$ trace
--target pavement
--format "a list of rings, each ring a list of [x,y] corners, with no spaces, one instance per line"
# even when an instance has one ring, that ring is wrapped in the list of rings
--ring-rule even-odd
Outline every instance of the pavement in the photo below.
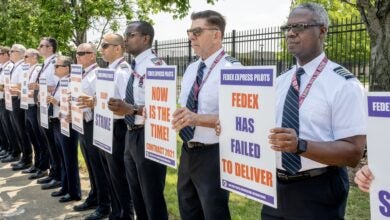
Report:
[[[90,214],[93,210],[78,212],[73,211],[73,206],[82,203],[86,197],[90,188],[89,185],[88,177],[86,173],[80,172],[81,184],[83,198],[81,201],[73,202],[69,202],[64,204],[58,202],[58,197],[55,198],[50,196],[51,192],[58,190],[60,188],[49,190],[41,190],[40,184],[37,184],[36,180],[28,180],[29,174],[22,174],[21,171],[12,171],[11,167],[9,163],[0,163],[0,220],[28,220],[33,219],[56,220],[60,220],[64,219],[69,220],[74,220],[83,219]]]

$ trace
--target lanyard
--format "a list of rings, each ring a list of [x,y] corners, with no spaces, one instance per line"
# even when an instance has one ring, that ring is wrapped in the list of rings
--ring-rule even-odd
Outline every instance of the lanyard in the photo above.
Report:
[[[299,107],[302,105],[310,90],[314,82],[323,70],[326,65],[328,61],[327,57],[324,57],[316,69],[308,84],[303,92],[299,97]],[[299,89],[296,77],[296,72],[293,76],[292,80],[292,84],[295,90],[299,93]]]
[[[92,71],[97,68],[98,65],[96,64],[94,64],[90,69],[82,74],[82,79],[86,78],[84,77],[86,76]]]
[[[35,64],[29,74],[29,81],[30,81],[34,71],[36,69],[37,65],[38,64]]]
[[[196,83],[196,79],[195,77],[194,86],[194,97],[196,101],[198,97],[198,95],[201,89],[205,83],[209,76],[211,72],[218,63],[222,58],[225,54],[225,52],[223,49],[220,54],[216,57],[213,63],[209,69],[209,70],[206,76],[202,81],[200,86]]]

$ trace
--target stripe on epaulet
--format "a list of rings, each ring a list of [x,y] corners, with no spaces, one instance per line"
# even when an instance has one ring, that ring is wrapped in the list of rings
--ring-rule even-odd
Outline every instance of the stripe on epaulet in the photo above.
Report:
[[[156,58],[152,58],[151,61],[156,65],[162,65],[163,64],[163,60],[158,57],[154,57]]]
[[[121,63],[120,66],[121,69],[129,69],[129,66],[125,63]]]
[[[226,56],[225,58],[228,62],[233,63],[239,62],[240,61],[235,58],[230,56]]]
[[[354,78],[355,76],[350,72],[348,70],[341,66],[339,66],[334,69],[333,70],[334,72],[343,77],[346,79]]]

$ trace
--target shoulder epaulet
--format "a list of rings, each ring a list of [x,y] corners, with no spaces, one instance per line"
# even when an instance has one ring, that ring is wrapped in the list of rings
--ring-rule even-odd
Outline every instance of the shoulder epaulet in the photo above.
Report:
[[[158,66],[163,64],[163,60],[158,57],[154,57],[156,58],[152,58],[151,60],[155,65],[159,65]]]
[[[354,78],[355,76],[350,72],[348,70],[341,66],[339,66],[334,69],[333,70],[334,72],[343,77],[346,79]]]
[[[235,58],[230,56],[226,56],[225,59],[226,60],[231,63],[232,63],[241,62]]]
[[[128,69],[129,68],[129,64],[128,66],[125,62],[122,63],[118,66],[122,69]]]
[[[287,72],[293,68],[295,66],[292,66],[288,68],[280,73],[280,75],[281,75]]]

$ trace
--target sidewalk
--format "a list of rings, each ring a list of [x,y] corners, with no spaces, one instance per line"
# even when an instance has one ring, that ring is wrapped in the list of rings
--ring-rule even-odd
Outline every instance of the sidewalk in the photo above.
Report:
[[[41,190],[40,185],[36,183],[36,180],[28,180],[29,174],[23,174],[19,171],[12,171],[11,167],[9,163],[0,163],[0,220],[20,220],[41,219],[48,220],[46,219],[56,220],[69,219],[74,220],[83,219],[90,214],[93,210],[82,212],[74,212],[72,208],[74,205],[82,203],[86,197],[89,190],[89,186],[88,177],[84,174],[80,172],[81,184],[82,192],[83,196],[81,201],[64,203],[64,204],[58,202],[58,198],[50,197],[51,192],[58,190],[60,188],[49,190]]]

